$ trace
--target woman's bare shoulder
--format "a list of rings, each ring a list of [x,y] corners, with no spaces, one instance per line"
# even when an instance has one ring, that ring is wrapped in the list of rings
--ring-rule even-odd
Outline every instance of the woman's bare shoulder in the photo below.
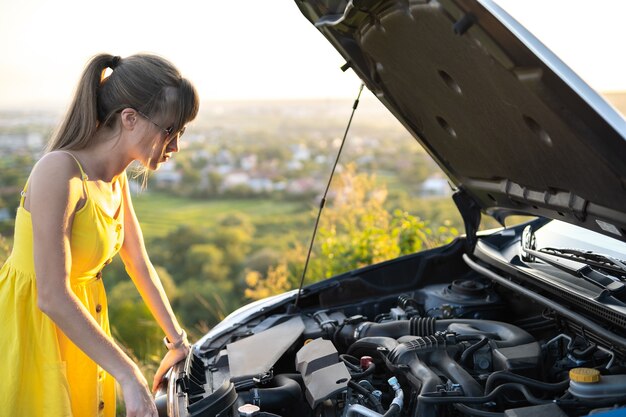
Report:
[[[46,179],[64,182],[71,180],[73,178],[81,178],[81,171],[76,161],[72,155],[64,151],[53,151],[45,154],[40,159],[35,165],[31,174],[31,180],[37,179]]]
[[[84,197],[81,171],[71,154],[59,151],[54,151],[45,154],[35,165],[30,175],[27,196],[42,203],[47,201],[51,204],[59,199],[69,204],[78,204]]]

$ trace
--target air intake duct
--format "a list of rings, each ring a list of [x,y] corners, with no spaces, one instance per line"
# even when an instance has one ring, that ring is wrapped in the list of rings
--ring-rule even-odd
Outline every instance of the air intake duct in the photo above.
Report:
[[[341,329],[339,336],[344,344],[348,347],[357,340],[367,337],[387,337],[397,339],[406,336],[431,336],[439,332],[451,332],[458,335],[479,337],[484,336],[488,337],[495,343],[496,347],[511,347],[534,342],[534,338],[529,333],[518,327],[507,323],[487,320],[465,319],[453,319],[437,320],[433,318],[414,318],[407,320],[401,320],[383,323],[365,322],[346,325]]]

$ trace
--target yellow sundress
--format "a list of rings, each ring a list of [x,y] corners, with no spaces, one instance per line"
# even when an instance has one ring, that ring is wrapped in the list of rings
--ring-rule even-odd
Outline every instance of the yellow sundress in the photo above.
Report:
[[[30,213],[23,206],[24,198],[22,196],[16,217],[13,250],[0,271],[0,374],[2,378],[0,385],[0,417],[90,417],[94,416],[115,417],[115,380],[70,341],[51,319],[38,308],[33,252],[33,237]],[[119,250],[123,241],[123,201],[116,215],[111,218],[90,195],[87,178],[80,163],[76,160],[82,176],[86,197],[85,205],[75,213],[70,240],[72,261],[70,283],[72,290],[106,333],[110,335],[106,295],[102,280],[102,269]],[[124,186],[127,180],[125,174],[119,178],[119,186]]]

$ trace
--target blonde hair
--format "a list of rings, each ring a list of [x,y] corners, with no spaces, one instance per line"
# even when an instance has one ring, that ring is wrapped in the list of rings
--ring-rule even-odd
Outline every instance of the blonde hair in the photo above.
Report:
[[[96,131],[102,126],[111,126],[116,119],[117,113],[126,108],[132,108],[157,120],[169,116],[174,119],[173,132],[177,131],[196,117],[199,107],[199,98],[194,86],[186,79],[182,77],[177,69],[167,60],[159,56],[148,54],[138,54],[123,58],[107,54],[98,54],[88,62],[82,74],[71,104],[61,125],[48,144],[46,151],[61,150],[79,150],[90,146],[94,139]],[[112,70],[109,76],[104,76],[107,68]]]

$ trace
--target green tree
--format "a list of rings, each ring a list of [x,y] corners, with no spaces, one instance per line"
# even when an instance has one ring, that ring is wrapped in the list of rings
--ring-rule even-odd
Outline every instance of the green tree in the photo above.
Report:
[[[433,230],[429,223],[405,211],[397,210],[390,212],[384,207],[387,194],[385,186],[378,185],[375,177],[357,173],[354,165],[349,165],[333,184],[331,204],[327,206],[320,220],[318,237],[309,265],[307,282],[313,282],[357,268],[436,246],[449,242],[458,234],[456,229],[445,224],[437,227]],[[301,271],[297,266],[302,264],[304,258],[302,247],[295,247],[279,265],[268,268],[264,274],[252,269],[247,271],[245,279],[247,287],[246,298],[257,299],[281,292],[290,286],[294,287],[299,282]],[[288,263],[295,260],[295,265]]]
[[[255,231],[254,225],[246,215],[239,213],[232,213],[218,219],[217,225],[213,229],[209,237],[210,242],[222,250],[225,254],[223,262],[229,269],[229,277],[232,279],[237,279],[243,269],[243,265],[250,251]]]
[[[193,272],[188,269],[188,258],[189,250],[192,246],[211,243],[207,231],[187,225],[181,225],[163,237],[155,239],[148,244],[151,259],[155,265],[160,265],[167,269],[176,283],[180,283],[193,276]]]
[[[0,208],[7,208],[9,212],[14,215],[19,204],[20,200],[20,192],[25,185],[31,168],[34,162],[33,157],[29,154],[14,153],[16,154],[3,155],[0,159],[0,191]],[[8,227],[12,226],[12,222],[5,222],[9,224]]]
[[[180,296],[174,304],[175,311],[182,317],[183,321],[188,328],[195,329],[205,329],[215,324],[224,319],[226,315],[240,304],[241,298],[233,292],[234,283],[230,280],[224,280],[217,282],[205,279],[192,279],[187,281],[180,286]]]
[[[223,183],[223,175],[216,171],[209,171],[207,174],[208,191],[209,195],[217,195],[220,191],[221,187]]]
[[[275,266],[279,263],[281,258],[281,254],[276,250],[268,247],[264,247],[249,255],[244,264],[244,268],[247,269],[257,271],[267,271],[270,267]]]
[[[197,244],[190,247],[185,257],[186,260],[184,272],[188,278],[216,281],[221,281],[228,278],[230,274],[230,270],[229,266],[225,264],[225,253],[214,244],[209,243],[205,244]]]
[[[132,282],[128,281],[117,284],[109,294],[109,315],[112,325],[112,332],[115,338],[135,355],[142,360],[148,359],[150,355],[157,351],[161,344],[161,339],[158,326],[147,307],[141,300],[139,295]]]

